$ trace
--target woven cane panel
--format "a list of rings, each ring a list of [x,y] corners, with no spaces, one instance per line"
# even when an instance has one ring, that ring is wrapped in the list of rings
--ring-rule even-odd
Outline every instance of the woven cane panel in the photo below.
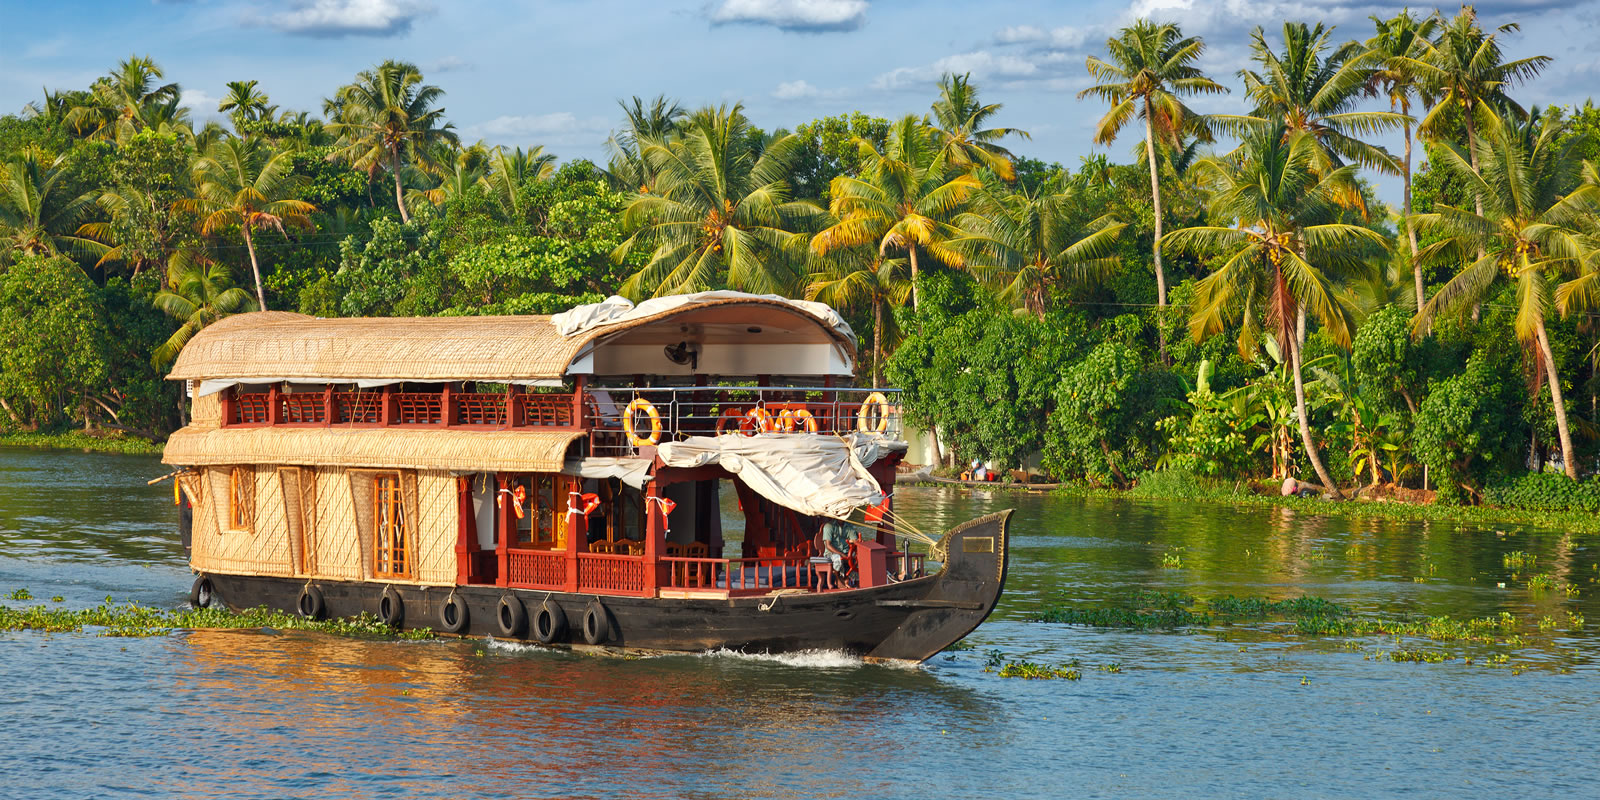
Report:
[[[422,471],[417,474],[418,509],[416,539],[419,547],[417,581],[430,584],[454,585],[456,577],[456,556],[454,548],[458,530],[458,509],[455,477],[444,471]]]
[[[212,429],[219,428],[221,423],[221,393],[214,393],[201,397],[195,397],[192,401],[190,426],[195,428]]]
[[[212,556],[219,541],[218,514],[210,507],[217,496],[216,492],[203,489],[208,476],[203,474],[185,474],[185,491],[189,493],[193,505],[190,564],[192,568],[201,571],[213,571]]]
[[[300,504],[302,493],[300,476],[302,470],[292,467],[286,467],[277,469],[281,497],[284,505],[284,516],[287,526],[290,563],[295,575],[303,574],[299,565],[304,563],[302,550],[305,514]]]
[[[345,470],[318,468],[316,472],[316,508],[313,538],[315,544],[317,576],[337,579],[358,580],[363,577],[361,553],[350,488]]]
[[[372,576],[375,557],[373,537],[376,531],[374,508],[374,498],[375,472],[364,470],[348,470],[352,515],[355,523],[356,541],[359,551],[359,577],[368,578]]]
[[[233,574],[280,576],[292,576],[287,528],[281,491],[276,469],[264,467],[251,469],[254,491],[253,525],[251,531],[228,531],[221,536],[213,560],[218,571]]]

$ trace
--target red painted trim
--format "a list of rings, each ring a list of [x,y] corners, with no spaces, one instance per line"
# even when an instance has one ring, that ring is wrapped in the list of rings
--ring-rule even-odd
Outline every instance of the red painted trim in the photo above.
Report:
[[[282,416],[282,410],[280,404],[280,392],[277,384],[272,384],[268,390],[268,424],[273,425],[280,425],[283,423]]]
[[[666,518],[661,513],[660,503],[652,501],[659,497],[657,483],[653,480],[647,487],[645,498],[646,514],[646,526],[644,546],[644,591],[649,596],[653,596],[661,584],[660,565],[659,557],[664,549]]]
[[[459,476],[457,480],[458,537],[455,548],[457,559],[457,585],[466,585],[472,582],[471,566],[473,553],[477,545],[475,533],[475,520],[472,511],[471,476]]]
[[[496,517],[499,534],[496,550],[498,562],[496,585],[503,586],[508,585],[509,575],[509,543],[514,533],[512,518],[514,513],[511,503],[500,503],[501,494],[494,497],[497,511]],[[509,475],[496,474],[498,490],[509,490],[511,479]]]

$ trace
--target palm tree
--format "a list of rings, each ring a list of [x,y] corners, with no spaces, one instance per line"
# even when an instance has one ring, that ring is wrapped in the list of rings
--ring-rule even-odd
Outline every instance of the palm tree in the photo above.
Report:
[[[63,201],[58,196],[58,189],[66,174],[65,154],[48,161],[40,150],[29,146],[8,162],[0,179],[0,238],[5,244],[5,253],[50,254],[66,249],[98,255],[106,250],[103,244],[68,233],[76,230],[78,221],[95,200],[95,193],[91,191]]]
[[[1349,314],[1335,295],[1331,276],[1358,268],[1366,248],[1387,246],[1383,236],[1367,228],[1337,222],[1337,201],[1355,167],[1320,169],[1320,145],[1309,134],[1280,127],[1251,132],[1240,146],[1238,162],[1208,157],[1194,167],[1211,185],[1208,219],[1229,224],[1182,229],[1170,235],[1165,245],[1181,251],[1218,253],[1225,261],[1197,284],[1189,328],[1197,340],[1221,331],[1230,318],[1240,318],[1240,355],[1252,354],[1264,325],[1289,352],[1302,445],[1321,482],[1335,497],[1342,497],[1311,439],[1302,372],[1302,345],[1295,331],[1302,307],[1320,321],[1340,344],[1349,345],[1352,326]]]
[[[1494,34],[1486,34],[1478,24],[1475,8],[1464,5],[1456,16],[1442,26],[1436,39],[1421,58],[1404,58],[1403,62],[1438,101],[1418,125],[1419,133],[1438,142],[1448,138],[1457,114],[1465,124],[1467,151],[1474,174],[1479,170],[1478,129],[1507,110],[1517,116],[1525,116],[1525,111],[1506,94],[1506,89],[1534,77],[1552,60],[1548,56],[1539,56],[1504,62],[1496,35],[1521,30],[1515,22],[1500,26]],[[1485,213],[1480,199],[1475,199],[1475,211],[1481,217]]]
[[[254,229],[275,229],[287,238],[286,225],[310,227],[309,214],[316,211],[315,205],[295,198],[304,180],[292,173],[291,150],[273,152],[258,139],[227,139],[215,143],[195,165],[196,197],[177,203],[178,209],[199,214],[202,234],[213,235],[230,225],[238,225],[248,253],[255,282],[258,308],[267,309],[253,234]]]
[[[647,103],[638,96],[631,97],[631,102],[618,101],[627,119],[627,125],[607,140],[606,147],[610,154],[607,173],[621,190],[647,193],[654,184],[654,173],[643,154],[644,149],[651,143],[667,144],[688,113],[675,101],[659,95]]]
[[[811,274],[811,282],[805,289],[805,297],[841,309],[854,309],[866,305],[871,308],[874,319],[872,386],[881,386],[885,347],[898,339],[894,316],[884,314],[886,306],[904,306],[912,290],[912,282],[907,271],[908,261],[902,258],[886,258],[865,248],[850,248],[818,260],[820,268]]]
[[[525,220],[530,209],[524,195],[524,190],[529,181],[548,179],[553,172],[556,155],[544,152],[543,146],[536,146],[525,152],[519,147],[514,150],[498,147],[490,152],[488,160],[488,173],[482,178],[482,182],[497,205],[502,219],[511,220]]]
[[[200,330],[214,322],[232,314],[256,309],[255,303],[244,289],[234,287],[228,267],[187,251],[181,251],[173,257],[168,277],[171,288],[160,291],[152,300],[155,307],[183,324],[153,353],[152,365],[162,370],[173,361],[186,343]]]
[[[1560,287],[1553,299],[1551,279],[1580,273],[1587,259],[1592,263],[1594,242],[1586,228],[1600,198],[1600,188],[1590,184],[1562,194],[1580,167],[1574,152],[1584,137],[1573,137],[1562,144],[1560,126],[1540,119],[1536,108],[1527,125],[1517,126],[1489,117],[1476,134],[1477,158],[1471,158],[1456,144],[1436,147],[1437,166],[1470,187],[1482,214],[1437,203],[1432,213],[1416,215],[1415,222],[1421,231],[1441,237],[1418,256],[1428,262],[1466,265],[1417,313],[1416,330],[1425,332],[1439,313],[1479,304],[1502,282],[1514,286],[1517,308],[1514,332],[1522,345],[1536,347],[1552,401],[1567,476],[1578,477],[1560,382],[1545,324],[1554,300],[1565,310],[1575,309],[1593,296],[1587,275]]]
[[[96,81],[84,103],[67,112],[66,121],[80,134],[92,139],[120,141],[144,126],[143,113],[147,106],[155,104],[177,104],[182,93],[177,83],[157,84],[164,74],[160,67],[149,57],[132,56],[120,63],[111,74]]]
[[[1022,187],[1011,192],[995,178],[986,179],[975,199],[973,212],[959,216],[956,226],[969,233],[961,242],[981,249],[1007,282],[1002,295],[1042,319],[1053,291],[1060,286],[1096,282],[1120,266],[1120,260],[1112,256],[1116,243],[1126,226],[1107,214],[1084,224],[1075,212],[1085,204],[1065,186],[1065,175],[1057,172],[1032,191]]]
[[[445,143],[437,143],[431,146],[423,161],[424,167],[404,167],[407,183],[415,188],[408,192],[414,203],[420,200],[437,206],[454,197],[462,196],[478,186],[489,170],[491,151],[480,141],[467,147],[457,148]]]
[[[389,169],[393,178],[396,202],[404,222],[410,221],[403,194],[402,166],[425,161],[429,147],[442,142],[459,146],[459,140],[450,123],[442,123],[444,109],[432,107],[445,93],[438,86],[422,84],[423,76],[414,64],[386,60],[374,69],[359,73],[354,83],[341,88],[334,100],[324,104],[332,122],[327,126],[342,137],[343,147],[334,155],[371,174],[380,164]]]
[[[247,128],[248,123],[272,118],[267,94],[257,90],[258,81],[253,80],[231,81],[227,83],[228,93],[219,103],[218,112],[229,112],[236,131],[245,136],[249,135]]]
[[[1234,129],[1283,127],[1288,134],[1308,133],[1317,147],[1315,168],[1330,171],[1348,162],[1390,173],[1399,173],[1394,159],[1386,150],[1357,138],[1402,125],[1406,117],[1396,112],[1364,112],[1355,110],[1372,73],[1367,49],[1353,41],[1336,46],[1331,43],[1332,29],[1287,21],[1283,27],[1284,49],[1281,54],[1273,51],[1260,27],[1252,30],[1252,56],[1261,65],[1262,73],[1246,69],[1238,73],[1255,108],[1249,117],[1219,116],[1213,118]],[[1350,205],[1359,205],[1358,193]]]
[[[825,255],[834,249],[874,245],[881,257],[893,251],[907,253],[911,270],[913,311],[919,309],[919,250],[949,266],[959,268],[967,264],[965,256],[947,243],[963,235],[951,224],[969,198],[982,185],[976,176],[967,172],[957,173],[948,160],[948,151],[935,144],[932,131],[911,114],[890,125],[882,153],[870,142],[857,138],[856,143],[865,158],[860,177],[836,176],[830,186],[830,211],[838,221],[815,235],[810,246],[817,255]]]
[[[1413,265],[1416,307],[1420,309],[1427,302],[1421,265],[1416,260],[1419,242],[1412,221],[1412,134],[1411,103],[1414,96],[1423,104],[1431,104],[1433,99],[1425,90],[1412,63],[1427,52],[1439,24],[1437,16],[1418,20],[1407,9],[1387,20],[1371,16],[1378,33],[1365,43],[1373,66],[1364,89],[1368,97],[1384,96],[1390,101],[1391,111],[1407,116],[1403,123],[1404,147],[1402,167],[1403,181],[1403,212]]]
[[[940,99],[933,103],[930,116],[925,122],[935,130],[947,152],[949,163],[960,168],[985,167],[1007,181],[1015,181],[1011,151],[995,143],[1010,134],[1025,139],[1031,138],[1026,131],[1009,128],[984,128],[989,120],[1001,110],[1002,104],[983,104],[979,101],[978,88],[970,83],[970,72],[961,75],[945,74],[940,81]]]
[[[671,141],[646,139],[641,155],[656,177],[650,191],[637,194],[623,212],[623,226],[632,235],[613,252],[619,262],[636,248],[652,248],[648,262],[624,283],[623,293],[635,298],[723,287],[756,292],[787,292],[797,288],[802,277],[796,247],[803,247],[803,234],[793,232],[821,211],[814,204],[789,200],[786,175],[801,144],[797,137],[784,135],[757,153],[750,136],[752,129],[740,105],[702,109],[684,123],[681,138]]]
[[[1157,140],[1166,147],[1174,146],[1182,134],[1203,130],[1202,120],[1179,99],[1183,96],[1227,93],[1227,89],[1204,75],[1194,64],[1204,50],[1204,42],[1198,37],[1184,38],[1176,25],[1140,20],[1106,42],[1109,62],[1089,55],[1085,67],[1101,83],[1079,92],[1078,98],[1092,95],[1111,103],[1111,108],[1098,123],[1094,142],[1109,145],[1135,115],[1145,122],[1145,157],[1149,166],[1154,220],[1153,260],[1157,279],[1158,306],[1166,306],[1167,286],[1162,262],[1161,245],[1163,230],[1161,198],[1158,171]]]

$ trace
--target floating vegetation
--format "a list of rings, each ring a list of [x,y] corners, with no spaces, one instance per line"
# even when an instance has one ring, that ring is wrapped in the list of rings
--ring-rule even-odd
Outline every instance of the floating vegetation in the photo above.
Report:
[[[1161,560],[1161,567],[1165,569],[1183,569],[1183,563],[1181,553],[1183,548],[1179,547],[1164,553]]]
[[[0,630],[32,630],[51,633],[82,632],[88,629],[98,629],[101,636],[126,637],[161,636],[176,630],[268,628],[282,630],[303,630],[369,638],[400,639],[427,639],[433,636],[430,629],[396,630],[369,614],[346,619],[315,621],[293,614],[261,608],[237,612],[221,609],[194,609],[166,610],[130,603],[114,606],[108,597],[106,603],[87,609],[51,608],[43,605],[18,608],[0,605]],[[11,599],[30,599],[31,595],[18,598],[19,591],[7,596]]]
[[[21,601],[31,600],[33,597],[27,588],[19,588],[6,595],[6,599]]]
[[[1078,608],[1050,605],[1029,616],[1028,620],[1034,622],[1083,625],[1091,627],[1124,628],[1140,630],[1209,626],[1215,622],[1225,623],[1307,617],[1342,617],[1350,612],[1337,604],[1321,598],[1305,597],[1276,600],[1227,596],[1202,602],[1197,598],[1180,594],[1140,591],[1132,594],[1128,606],[1115,607]]]
[[[1006,678],[1079,680],[1082,676],[1081,671],[1070,667],[1053,667],[1024,660],[1005,663],[996,673],[999,677]],[[985,671],[994,671],[987,667]]]
[[[1541,592],[1557,588],[1558,582],[1554,577],[1547,573],[1540,573],[1530,577],[1528,581],[1527,587],[1530,591]]]
[[[1514,551],[1504,555],[1502,559],[1504,566],[1509,569],[1518,570],[1525,568],[1535,566],[1537,558],[1524,551]]]

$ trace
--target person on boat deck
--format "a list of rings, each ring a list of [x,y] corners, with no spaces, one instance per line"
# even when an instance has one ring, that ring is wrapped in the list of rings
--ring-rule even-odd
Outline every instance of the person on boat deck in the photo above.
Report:
[[[852,523],[831,519],[825,521],[818,531],[817,541],[819,553],[830,561],[834,573],[843,579],[846,574],[850,548],[850,539],[861,537],[860,528]]]

